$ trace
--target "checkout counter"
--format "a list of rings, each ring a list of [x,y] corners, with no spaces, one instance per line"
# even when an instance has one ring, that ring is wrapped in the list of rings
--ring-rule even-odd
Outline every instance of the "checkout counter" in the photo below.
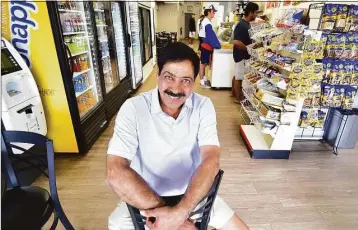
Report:
[[[233,46],[232,41],[233,37],[232,35],[234,28],[234,22],[222,22],[216,33],[221,44],[221,49],[214,49],[211,68],[206,75],[211,79],[211,88],[232,88],[232,78],[234,75],[234,68],[235,64],[233,58]]]
[[[208,75],[211,80],[211,87],[216,88],[231,88],[232,86],[232,78],[234,75],[234,68],[235,64],[233,58],[233,53],[232,46],[228,46],[224,45],[221,49],[215,49],[213,53],[211,70],[209,71]]]

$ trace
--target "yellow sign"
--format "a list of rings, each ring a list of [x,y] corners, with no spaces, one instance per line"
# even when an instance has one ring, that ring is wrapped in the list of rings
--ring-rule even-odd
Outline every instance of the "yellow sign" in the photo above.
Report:
[[[6,2],[2,1],[1,4],[2,31],[1,29],[2,36],[11,42],[29,66],[32,73],[38,86],[45,112],[48,133],[47,136],[54,141],[54,152],[78,152],[78,147],[75,135],[64,86],[59,64],[46,2],[12,1]]]

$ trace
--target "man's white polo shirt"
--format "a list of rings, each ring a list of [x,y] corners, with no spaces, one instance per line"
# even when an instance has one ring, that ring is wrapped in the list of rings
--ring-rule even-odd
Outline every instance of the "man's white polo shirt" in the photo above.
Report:
[[[131,161],[131,168],[135,170],[147,183],[151,188],[161,196],[170,196],[184,194],[192,176],[196,169],[201,164],[200,150],[200,146],[209,145],[214,145],[219,146],[217,131],[216,113],[213,104],[209,98],[193,93],[186,101],[177,119],[173,118],[162,111],[159,101],[158,88],[129,99],[122,105],[115,121],[114,133],[109,145],[107,154],[120,156]]]

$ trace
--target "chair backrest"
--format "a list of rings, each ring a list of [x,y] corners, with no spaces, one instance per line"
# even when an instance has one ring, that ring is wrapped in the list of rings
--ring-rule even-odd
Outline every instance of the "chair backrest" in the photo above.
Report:
[[[56,181],[54,159],[54,154],[53,141],[49,139],[45,136],[35,133],[28,132],[22,131],[7,131],[3,129],[1,131],[1,150],[2,164],[5,170],[5,177],[8,177],[6,181],[14,187],[20,187],[18,180],[8,155],[13,155],[12,148],[20,150],[25,152],[32,152],[30,151],[11,143],[24,143],[31,144],[39,146],[45,146],[47,155],[47,164],[48,174],[42,170],[42,171],[49,179],[49,184],[51,197],[55,210],[62,222],[66,229],[73,229],[72,225],[64,214],[62,207],[59,201],[57,190]]]
[[[190,216],[192,220],[196,221],[196,226],[198,230],[207,230],[208,225],[210,220],[210,215],[215,199],[217,195],[224,171],[220,169],[211,187],[206,196],[202,198],[201,202],[198,204],[201,204],[199,208],[191,213]],[[134,226],[135,230],[145,230],[145,225],[146,217],[142,216],[137,208],[127,204],[128,209]],[[177,198],[178,202],[181,200]]]

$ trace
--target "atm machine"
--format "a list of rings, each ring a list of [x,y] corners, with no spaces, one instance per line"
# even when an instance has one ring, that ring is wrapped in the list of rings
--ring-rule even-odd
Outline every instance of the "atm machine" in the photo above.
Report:
[[[20,55],[12,45],[12,44],[2,37],[1,42],[1,67],[2,101],[2,121],[3,125],[6,130],[12,130],[34,132],[43,135],[47,135],[47,129],[44,111],[38,88],[30,70]],[[28,150],[32,145],[25,144],[20,146]],[[14,149],[14,153],[20,153],[22,152]]]

